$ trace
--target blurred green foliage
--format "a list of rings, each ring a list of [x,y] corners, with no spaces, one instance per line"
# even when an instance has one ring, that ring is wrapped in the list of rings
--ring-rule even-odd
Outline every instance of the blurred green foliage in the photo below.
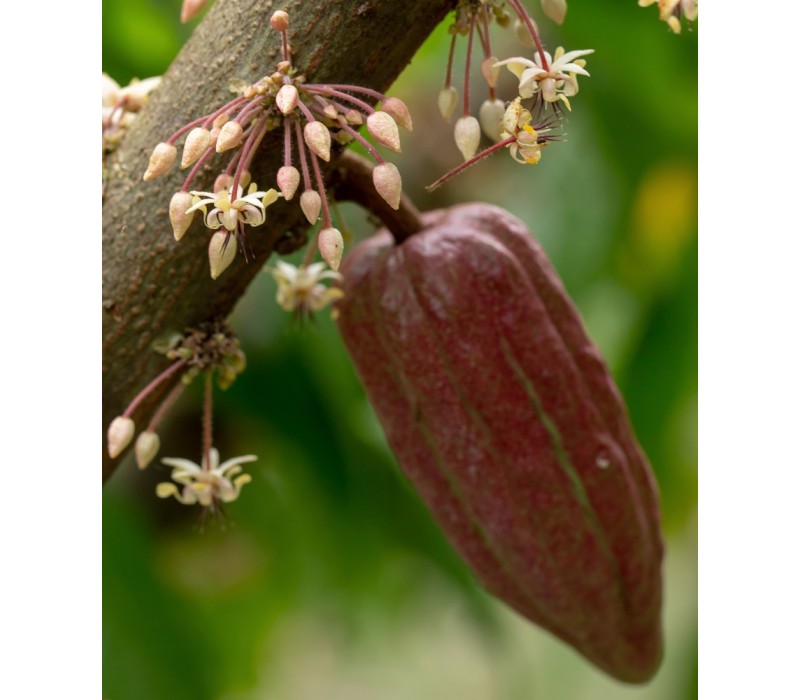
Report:
[[[526,168],[499,154],[428,195],[423,187],[458,162],[458,153],[435,107],[449,45],[445,27],[438,28],[390,92],[407,101],[414,117],[415,133],[403,135],[404,154],[396,159],[407,191],[423,210],[478,199],[504,206],[525,221],[546,248],[614,371],[661,487],[668,548],[666,564],[666,658],[656,680],[644,687],[625,687],[609,679],[564,646],[506,609],[478,588],[400,473],[329,317],[301,329],[273,303],[274,282],[263,274],[240,303],[232,320],[248,355],[248,370],[216,403],[215,440],[223,457],[255,452],[260,460],[248,469],[254,478],[222,522],[200,522],[198,511],[154,498],[155,482],[167,479],[170,470],[155,465],[142,474],[127,462],[104,489],[104,694],[110,700],[359,700],[622,699],[677,700],[696,698],[697,268],[697,40],[694,31],[672,36],[652,8],[640,9],[635,2],[571,0],[566,23],[560,29],[541,17],[537,3],[529,2],[548,47],[595,48],[565,128],[569,139],[546,150],[539,166]],[[122,84],[163,72],[193,28],[180,26],[178,0],[103,0],[103,68]],[[191,387],[162,431],[162,454],[200,458],[200,391]],[[361,212],[344,204],[342,214],[358,239],[371,234],[372,226]],[[495,34],[497,56],[518,55],[525,50]],[[500,82],[500,97],[513,97],[514,79],[506,72]],[[456,76],[463,66],[463,45],[456,61]],[[478,79],[472,93],[483,100]]]

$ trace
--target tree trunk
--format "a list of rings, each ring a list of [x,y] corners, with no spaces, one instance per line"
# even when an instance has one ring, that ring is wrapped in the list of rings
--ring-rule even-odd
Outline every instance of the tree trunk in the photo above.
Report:
[[[280,57],[280,38],[267,21],[274,10],[285,9],[290,15],[289,37],[295,65],[310,81],[361,85],[385,92],[433,29],[455,5],[455,0],[333,0],[319,3],[295,0],[280,4],[262,0],[218,0],[165,75],[162,82],[106,164],[108,176],[103,211],[103,474],[108,479],[119,460],[108,459],[104,434],[108,426],[146,383],[167,366],[167,359],[152,350],[152,342],[213,317],[226,317],[277,244],[283,252],[301,246],[306,225],[297,202],[279,201],[267,210],[268,222],[248,234],[256,258],[247,264],[240,254],[216,282],[209,277],[207,256],[208,234],[198,219],[180,243],[174,241],[167,213],[171,194],[179,189],[186,173],[176,169],[168,175],[146,183],[142,179],[152,148],[183,125],[234,98],[228,83],[234,78],[252,82],[272,72]],[[269,133],[261,145],[252,178],[264,189],[272,186],[283,157],[282,129]],[[143,403],[132,418],[142,428],[170,386],[163,386]],[[230,153],[211,162],[197,183],[210,190],[216,173]],[[326,173],[334,167],[339,152],[333,154]]]

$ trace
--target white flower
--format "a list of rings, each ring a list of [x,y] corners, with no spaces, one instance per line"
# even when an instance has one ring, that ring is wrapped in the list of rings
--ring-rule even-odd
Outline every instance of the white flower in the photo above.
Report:
[[[541,149],[548,144],[547,137],[543,135],[550,129],[541,129],[537,131],[530,123],[532,119],[532,114],[521,106],[521,98],[517,97],[507,108],[502,120],[503,130],[500,138],[505,139],[513,136],[515,140],[509,147],[511,157],[517,162],[527,164],[537,164],[541,157]]]
[[[219,464],[219,452],[214,448],[210,449],[210,466],[204,455],[201,466],[187,459],[177,458],[162,458],[162,463],[173,468],[171,479],[184,487],[180,490],[175,483],[167,482],[159,483],[156,488],[157,497],[166,498],[173,496],[180,502],[187,505],[198,504],[207,507],[214,505],[215,501],[232,502],[238,497],[242,486],[252,480],[249,474],[235,475],[242,471],[241,464],[252,462],[258,458],[254,455],[236,457]]]
[[[140,111],[146,102],[150,93],[161,83],[161,76],[152,77],[142,80],[134,79],[128,86],[121,88],[118,83],[105,73],[102,73],[102,92],[103,124],[118,126],[128,126],[132,121],[136,112]]]
[[[203,211],[205,216],[204,221],[206,226],[212,229],[224,228],[229,231],[236,231],[238,222],[253,226],[258,226],[264,223],[266,217],[265,208],[275,202],[279,196],[276,190],[258,191],[256,183],[251,183],[245,196],[241,184],[237,188],[236,198],[231,201],[232,195],[232,187],[215,193],[202,191],[192,191],[191,195],[199,199],[185,213],[189,214],[199,209]],[[207,205],[214,205],[211,210],[207,212]]]
[[[325,270],[325,264],[320,262],[307,266],[297,267],[280,260],[276,264],[276,268],[268,269],[278,283],[277,302],[286,311],[315,312],[320,310],[336,299],[342,297],[343,293],[341,289],[327,287],[320,282],[325,279],[343,280],[342,275],[331,270]]]
[[[682,14],[690,21],[696,20],[698,15],[697,0],[639,0],[638,4],[642,7],[648,6],[657,2],[658,4],[660,20],[665,21],[674,33],[679,34],[681,30],[681,26],[680,19]]]
[[[514,57],[498,62],[495,66],[504,65],[519,78],[519,94],[524,100],[539,92],[543,100],[553,103],[559,100],[563,101],[569,110],[571,109],[568,98],[578,93],[577,74],[590,76],[584,67],[586,62],[579,57],[593,53],[595,50],[581,50],[565,52],[563,47],[559,47],[552,58],[549,53],[545,52],[545,58],[549,69],[544,69],[541,56],[537,51],[534,55],[534,61],[523,57]]]

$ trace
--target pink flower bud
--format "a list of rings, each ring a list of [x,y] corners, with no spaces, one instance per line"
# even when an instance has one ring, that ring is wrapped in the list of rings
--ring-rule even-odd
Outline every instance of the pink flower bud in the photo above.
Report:
[[[148,181],[157,177],[169,171],[173,165],[177,157],[177,150],[174,145],[162,142],[155,147],[150,157],[149,163],[142,180]]]
[[[413,131],[413,123],[408,109],[405,103],[400,99],[393,97],[389,97],[382,101],[381,110],[390,115],[396,122],[400,126],[410,132]]]
[[[367,129],[377,142],[396,152],[401,152],[399,134],[396,122],[388,113],[381,111],[375,111],[367,117]]]
[[[399,206],[402,189],[402,183],[400,173],[394,164],[388,162],[384,162],[376,166],[373,170],[373,182],[376,190],[381,196],[393,209],[397,210]]]
[[[212,126],[216,128],[221,129],[224,124],[230,121],[231,116],[228,112],[224,112],[217,116],[213,121]]]
[[[478,121],[475,117],[467,116],[459,119],[456,123],[454,131],[455,142],[465,161],[473,157],[477,151],[480,141],[481,129]]]
[[[274,12],[270,19],[271,26],[277,31],[283,32],[287,30],[289,26],[289,16],[287,12],[279,10]]]
[[[361,113],[354,109],[346,111],[345,117],[347,122],[352,125],[359,125],[363,124],[363,117]]]
[[[190,226],[195,215],[194,211],[187,214],[187,210],[193,205],[193,197],[188,191],[178,191],[171,197],[169,208],[169,216],[174,235],[176,241],[180,241]]]
[[[229,232],[217,231],[211,237],[208,250],[209,254],[210,274],[212,279],[217,279],[220,275],[232,262],[236,254],[236,242],[233,237]]]
[[[293,166],[282,166],[277,173],[277,183],[281,192],[287,201],[292,199],[300,183],[300,172]]]
[[[107,442],[109,457],[116,458],[127,446],[133,437],[135,430],[135,426],[134,421],[130,418],[122,416],[118,416],[113,420],[109,426],[107,434]]]
[[[190,131],[185,141],[181,162],[181,168],[185,168],[196,162],[208,147],[210,142],[210,132],[206,129],[201,127],[197,127]]]
[[[229,191],[232,186],[233,182],[233,176],[226,173],[219,174],[216,179],[214,184],[213,191],[215,193],[223,191]]]
[[[490,87],[494,87],[500,72],[500,67],[494,65],[500,60],[496,57],[492,56],[481,60],[480,69],[482,75]]]
[[[318,219],[321,207],[321,197],[315,190],[306,190],[301,194],[300,201],[301,208],[310,224],[314,224]]]
[[[287,115],[291,113],[297,106],[299,99],[299,94],[297,88],[293,85],[289,84],[285,84],[279,90],[275,98],[275,102],[282,114]]]
[[[139,469],[145,469],[158,453],[160,446],[160,440],[158,434],[152,431],[144,431],[138,437],[135,444],[135,458]]]
[[[343,238],[341,232],[335,228],[324,228],[319,232],[318,241],[318,248],[322,257],[332,270],[337,271],[342,257],[343,249]]]
[[[219,153],[238,147],[242,142],[244,133],[241,124],[235,121],[229,121],[222,126],[216,141],[216,151]]]
[[[326,126],[319,121],[308,122],[304,128],[304,141],[311,151],[326,162],[330,160],[331,137],[330,132]]]
[[[184,0],[182,6],[180,18],[181,23],[185,23],[196,17],[204,8],[209,0]]]

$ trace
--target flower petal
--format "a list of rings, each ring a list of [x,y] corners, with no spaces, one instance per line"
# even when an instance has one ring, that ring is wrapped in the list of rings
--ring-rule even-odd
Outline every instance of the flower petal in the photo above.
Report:
[[[235,457],[227,460],[213,470],[216,472],[223,475],[229,470],[238,465],[253,462],[258,459],[256,455],[244,455],[246,456]]]
[[[173,458],[165,457],[161,459],[162,464],[178,469],[184,470],[188,472],[198,472],[202,471],[201,467],[197,464],[187,459],[181,458]]]
[[[534,62],[523,57],[513,57],[493,64],[494,68],[502,66],[506,66],[512,73],[518,77],[519,77],[525,69],[537,69],[541,70],[541,66]]]

